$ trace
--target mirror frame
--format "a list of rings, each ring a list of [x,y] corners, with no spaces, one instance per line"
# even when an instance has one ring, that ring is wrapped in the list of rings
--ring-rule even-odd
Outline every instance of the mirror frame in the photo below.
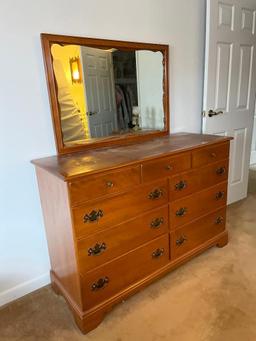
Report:
[[[169,135],[169,46],[167,45],[113,40],[90,38],[74,36],[57,35],[53,34],[41,33],[41,39],[48,90],[52,116],[55,138],[56,149],[58,154],[64,154],[87,150],[94,148],[104,147],[116,145],[122,145],[134,142],[137,142],[162,136]],[[121,135],[106,137],[86,141],[83,144],[71,146],[66,146],[63,141],[60,114],[60,110],[57,93],[57,85],[54,73],[51,50],[51,45],[55,43],[66,45],[85,45],[91,47],[104,49],[109,48],[114,48],[125,51],[134,50],[150,50],[156,52],[161,52],[163,56],[163,98],[164,118],[165,128],[161,131],[159,130],[133,133],[128,133]]]

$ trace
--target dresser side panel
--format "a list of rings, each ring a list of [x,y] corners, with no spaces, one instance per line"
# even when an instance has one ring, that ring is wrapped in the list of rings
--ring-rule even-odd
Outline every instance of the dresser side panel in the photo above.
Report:
[[[43,213],[47,239],[51,265],[51,270],[58,279],[61,285],[69,297],[67,297],[68,300],[81,307],[82,305],[80,285],[79,277],[77,269],[76,252],[73,236],[73,231],[71,215],[70,211],[67,184],[52,174],[37,167],[36,170],[41,202]]]

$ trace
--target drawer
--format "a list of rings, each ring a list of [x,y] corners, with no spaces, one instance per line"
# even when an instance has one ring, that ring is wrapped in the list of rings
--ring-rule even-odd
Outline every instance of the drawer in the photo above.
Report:
[[[226,207],[219,210],[195,221],[180,228],[174,231],[171,235],[171,247],[173,251],[173,257],[177,258],[194,249],[198,247],[205,242],[209,240],[223,231],[224,231],[225,227]]]
[[[139,215],[149,210],[163,206],[168,203],[168,192],[167,179],[153,184],[136,187],[132,192],[126,193],[110,198],[96,201],[92,203],[78,207],[73,208],[73,220],[76,237],[88,236],[88,235],[102,231],[105,227],[112,227],[117,224],[124,222],[126,220],[130,220]]]
[[[86,310],[110,298],[131,285],[134,285],[138,281],[157,270],[168,263],[169,259],[169,238],[168,233],[148,243],[94,270],[87,273],[86,275],[82,276],[82,291],[84,306]]]
[[[193,168],[200,167],[207,164],[215,162],[220,160],[229,158],[229,142],[223,144],[219,144],[209,147],[205,147],[201,149],[193,151],[192,154],[192,166]]]
[[[225,182],[206,190],[201,191],[187,197],[175,201],[170,204],[170,228],[174,229],[195,219],[199,217],[226,205],[227,195],[227,183]]]
[[[144,182],[152,181],[158,179],[162,177],[168,177],[179,172],[181,172],[187,170],[191,168],[191,154],[189,153],[184,153],[177,156],[170,157],[166,157],[159,159],[155,161],[145,162],[142,166],[142,177]]]
[[[163,234],[168,232],[168,206],[164,206],[164,207],[151,211],[134,219],[116,226],[116,227],[108,229],[84,239],[79,240],[77,244],[78,246],[78,255],[80,272],[83,273],[103,264],[145,243],[158,237]]]
[[[131,188],[140,184],[140,166],[135,166],[137,167],[127,168],[120,170],[110,172],[99,175],[91,176],[86,177],[84,180],[76,181],[69,183],[69,193],[70,197],[71,205],[76,205],[89,200],[103,196],[108,194],[121,192]]]
[[[175,177],[170,178],[170,196],[169,194],[170,201],[176,200],[188,195],[199,191],[224,181],[227,181],[228,177],[228,160],[221,160],[221,161],[214,163],[196,170],[194,170],[174,176]]]

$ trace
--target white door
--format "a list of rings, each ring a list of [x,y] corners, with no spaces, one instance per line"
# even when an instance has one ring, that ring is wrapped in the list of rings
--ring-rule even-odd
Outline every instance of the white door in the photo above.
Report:
[[[89,124],[89,129],[91,137],[102,137],[111,135],[115,131],[117,130],[117,118],[115,98],[115,93],[113,73],[112,56],[112,52],[93,48],[85,47],[81,47],[81,53],[86,102],[88,120]]]
[[[256,29],[255,25],[256,13],[256,0],[207,0],[206,37],[205,70],[204,95],[204,102],[203,133],[233,136],[234,138],[231,144],[228,203],[231,203],[246,197],[247,193],[248,177],[254,110],[255,94],[255,67]]]
[[[251,165],[255,165],[256,163],[256,107],[255,105],[254,117],[253,134],[252,140],[251,155],[250,163]]]

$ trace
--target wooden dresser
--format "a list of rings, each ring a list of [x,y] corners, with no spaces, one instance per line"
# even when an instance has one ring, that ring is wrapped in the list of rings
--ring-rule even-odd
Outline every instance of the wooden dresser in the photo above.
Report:
[[[35,160],[37,174],[51,261],[51,277],[53,289],[64,296],[71,308],[78,326],[84,332],[88,332],[97,326],[111,307],[144,287],[167,272],[214,245],[221,247],[228,243],[228,234],[225,228],[229,153],[229,138],[225,137],[182,133],[159,138],[144,142],[111,148],[105,148]]]

